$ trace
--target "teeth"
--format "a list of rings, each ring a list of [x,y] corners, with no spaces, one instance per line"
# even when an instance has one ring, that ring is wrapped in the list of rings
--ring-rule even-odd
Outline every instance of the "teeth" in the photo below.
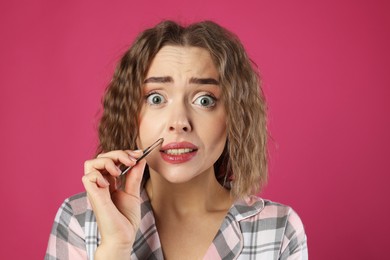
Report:
[[[170,149],[165,151],[165,153],[173,155],[178,155],[191,152],[193,151],[193,149],[185,148],[183,149]]]

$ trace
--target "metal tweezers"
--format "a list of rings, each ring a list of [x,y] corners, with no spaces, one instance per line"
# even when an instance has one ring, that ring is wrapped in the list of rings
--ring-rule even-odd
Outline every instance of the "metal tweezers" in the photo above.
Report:
[[[160,138],[150,146],[143,151],[143,155],[136,160],[135,164],[124,169],[119,176],[121,176],[125,174],[135,166],[138,162],[144,158],[152,151],[161,144],[162,144],[164,140],[163,138]]]

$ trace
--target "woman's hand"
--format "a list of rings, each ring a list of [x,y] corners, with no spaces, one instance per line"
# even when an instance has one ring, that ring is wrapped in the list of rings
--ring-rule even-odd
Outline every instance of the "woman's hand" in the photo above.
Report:
[[[140,187],[144,169],[146,163],[143,159],[135,166],[135,160],[142,155],[142,151],[130,151],[113,151],[101,154],[95,159],[86,161],[84,167],[85,174],[82,180],[95,215],[101,236],[101,243],[97,249],[95,257],[103,259],[108,256],[112,259],[129,259],[131,252],[133,242],[140,223]],[[117,178],[121,172],[117,165],[122,164],[129,166],[134,166],[125,176],[126,180],[125,185],[122,190],[117,188]]]

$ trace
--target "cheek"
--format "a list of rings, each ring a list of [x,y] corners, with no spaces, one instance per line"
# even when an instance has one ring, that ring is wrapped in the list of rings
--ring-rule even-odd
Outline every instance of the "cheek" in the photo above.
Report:
[[[201,128],[206,142],[217,149],[220,149],[220,145],[224,147],[224,144],[226,140],[227,134],[226,121],[226,117],[224,113],[220,113],[219,115],[211,117],[206,120],[203,117],[203,120]]]
[[[141,112],[138,118],[139,126],[140,129],[145,129],[155,126],[159,125],[157,124],[163,120],[160,119],[164,118],[164,116],[161,112],[150,110],[146,110],[142,112]]]
[[[163,137],[161,136],[162,130],[162,125],[161,115],[158,115],[158,113],[153,113],[142,111],[139,116],[138,118],[139,128],[139,135],[138,137],[137,144],[140,149],[150,145],[152,143],[156,141],[157,139]]]
[[[221,155],[222,153],[224,148],[227,140],[227,131],[226,116],[224,112],[222,116],[221,116],[216,124],[215,129],[217,130],[214,132],[218,132],[218,134],[217,136],[219,137],[218,142]]]
[[[222,135],[226,135],[227,127],[227,120],[225,111],[221,109],[223,111],[220,111],[218,115],[214,121],[215,121],[215,126],[214,124],[215,131],[220,133]]]

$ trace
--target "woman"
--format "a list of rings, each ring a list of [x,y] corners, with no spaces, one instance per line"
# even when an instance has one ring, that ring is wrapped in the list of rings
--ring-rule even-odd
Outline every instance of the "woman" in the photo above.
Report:
[[[85,174],[83,178],[86,193],[74,196],[66,200],[57,214],[50,238],[46,258],[53,259],[184,259],[307,259],[306,238],[301,220],[292,209],[254,196],[266,181],[267,172],[266,143],[267,138],[265,101],[259,86],[259,79],[239,40],[232,33],[212,22],[201,22],[184,27],[172,21],[165,21],[141,34],[122,58],[104,97],[104,111],[99,128],[100,147],[97,158],[85,162]],[[164,138],[164,142],[147,157],[136,164],[135,160],[141,156],[142,150],[160,138]],[[129,172],[121,177],[119,165],[134,166]]]

